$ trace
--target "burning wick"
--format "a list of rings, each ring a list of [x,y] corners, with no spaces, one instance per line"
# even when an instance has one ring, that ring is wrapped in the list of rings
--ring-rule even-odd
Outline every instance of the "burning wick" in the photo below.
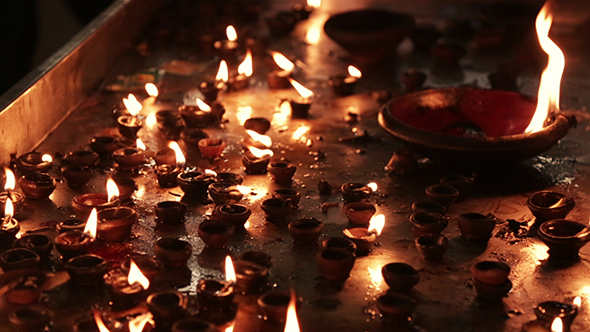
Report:
[[[202,111],[206,112],[210,112],[211,111],[211,107],[209,105],[199,98],[196,98],[196,104],[199,108]]]
[[[245,57],[243,61],[238,67],[237,72],[238,70],[238,74],[244,75],[248,77],[252,76],[253,72],[253,64],[252,55],[250,49],[248,49]]]
[[[87,238],[91,241],[93,241],[96,239],[97,231],[97,209],[93,208],[86,223],[81,239]]]
[[[143,108],[142,106],[133,94],[129,94],[127,98],[123,98],[123,102],[126,108],[132,116],[136,116],[141,110]]]
[[[286,57],[282,54],[277,52],[271,52],[272,54],[273,59],[278,66],[284,71],[289,73],[290,74],[293,70],[295,67],[294,63],[292,62]]]
[[[186,161],[184,155],[177,142],[173,141],[171,142],[170,142],[168,146],[172,149],[174,150],[176,159],[176,167],[181,169],[184,165]]]
[[[362,77],[362,74],[360,70],[355,67],[351,65],[349,65],[348,68],[348,72],[350,76],[344,79],[345,84],[346,83],[350,83],[355,82]]]
[[[312,91],[306,88],[298,82],[294,80],[290,77],[289,80],[292,85],[303,99],[303,103],[311,103],[311,97],[314,95]]]
[[[146,91],[150,97],[158,97],[159,93],[159,91],[156,85],[152,83],[146,83],[145,88]]]
[[[112,202],[116,200],[119,196],[119,190],[115,182],[112,178],[109,178],[106,183],[107,194],[108,198],[108,202]]]
[[[578,296],[574,298],[573,303],[574,308],[579,310],[580,307],[581,309],[582,302],[582,298],[579,296]]]
[[[93,314],[96,324],[98,328],[99,332],[110,332],[110,331],[106,326],[98,310],[94,310],[94,314]]]
[[[128,280],[129,285],[134,285],[132,284],[139,283],[144,290],[145,290],[149,288],[150,283],[149,281],[141,271],[133,260],[131,260],[130,263],[130,267],[127,280]]]
[[[141,139],[138,138],[136,141],[136,145],[137,149],[144,151],[146,150],[146,146],[145,145],[141,140]]]
[[[378,187],[377,183],[373,182],[372,182],[368,184],[367,183],[367,187],[369,187],[373,192],[377,191]]]
[[[236,277],[235,271],[231,257],[228,254],[225,259],[225,279],[228,286],[233,286],[236,282],[237,278]]]
[[[51,155],[47,154],[44,154],[42,157],[42,161],[45,162],[50,163],[52,162],[52,158]]]
[[[378,236],[380,235],[384,226],[385,222],[385,218],[383,214],[380,214],[376,215],[371,218],[367,232],[369,235],[374,234]]]
[[[232,322],[230,326],[228,326],[225,330],[225,332],[233,332],[235,324],[235,322]]]
[[[556,317],[553,321],[551,325],[551,332],[563,332],[563,323],[561,318],[560,317]]]
[[[228,66],[225,60],[221,60],[217,74],[215,79],[216,81],[216,88],[218,89],[222,89],[228,81],[229,75],[229,71]]]
[[[2,228],[5,228],[13,224],[13,219],[12,219],[14,212],[13,203],[12,205],[12,201],[9,197],[6,199],[5,208],[5,214],[2,225]]]
[[[5,185],[4,187],[7,192],[9,192],[15,188],[15,182],[16,184],[14,173],[9,168],[5,167],[4,167],[6,179]]]
[[[128,325],[129,331],[130,332],[142,332],[146,324],[155,325],[154,321],[153,320],[153,315],[149,312],[146,313],[141,315],[140,315],[129,321]]]
[[[252,130],[245,130],[248,134],[255,142],[260,143],[267,149],[271,147],[272,145],[272,140],[269,136],[265,135],[262,135]]]
[[[292,289],[291,294],[291,296],[289,304],[287,311],[285,327],[284,332],[300,332],[299,322],[298,321],[296,309],[296,296],[294,291]]]

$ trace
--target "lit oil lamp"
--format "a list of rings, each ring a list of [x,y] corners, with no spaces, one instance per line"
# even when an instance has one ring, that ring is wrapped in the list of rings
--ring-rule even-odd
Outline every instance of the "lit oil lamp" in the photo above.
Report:
[[[193,169],[188,169],[178,175],[178,183],[181,189],[185,194],[182,198],[193,201],[203,201],[207,200],[208,189],[210,185],[216,181],[216,173],[213,174],[203,173]]]
[[[133,140],[137,138],[137,133],[141,128],[143,124],[141,120],[137,116],[142,109],[142,105],[136,98],[133,94],[129,94],[127,98],[123,98],[123,102],[126,108],[130,115],[123,115],[119,116],[117,120],[119,132],[122,136]]]
[[[134,261],[131,261],[129,272],[127,276],[113,276],[106,280],[111,298],[114,307],[122,309],[133,307],[143,301],[147,296],[147,289],[149,288],[150,284],[149,280],[145,277]]]
[[[217,100],[218,93],[224,88],[229,78],[229,71],[227,63],[225,60],[221,60],[218,71],[215,78],[215,82],[206,81],[202,82],[199,86],[199,90],[203,93],[206,102],[213,102]]]
[[[383,214],[379,214],[372,217],[369,224],[369,228],[358,227],[347,229],[343,231],[345,237],[346,237],[355,243],[357,247],[357,253],[362,254],[367,254],[371,249],[371,247],[375,242],[377,238],[381,233],[385,223],[385,218]]]
[[[85,254],[87,254],[96,238],[98,221],[96,208],[93,208],[90,213],[83,231],[75,230],[69,230],[61,233],[54,239],[56,250],[61,253],[65,261],[73,257]]]
[[[250,136],[244,140],[243,144],[246,148],[250,146],[253,146],[259,149],[268,149],[272,147],[272,140],[269,136],[260,134],[255,131],[247,129],[246,133]]]
[[[152,313],[148,312],[143,314],[142,314],[132,319],[128,322],[128,331],[131,332],[143,332],[145,327],[149,324],[152,328],[155,324]]]
[[[237,71],[237,75],[233,76],[230,76],[229,80],[228,85],[231,90],[236,91],[244,89],[249,86],[249,80],[253,73],[253,65],[252,54],[249,48],[242,63],[238,66]]]
[[[202,128],[207,127],[213,124],[218,123],[218,120],[212,112],[212,107],[199,98],[196,98],[196,105],[184,105],[179,107],[179,110],[188,128]]]
[[[343,75],[329,77],[328,85],[332,87],[334,94],[341,96],[346,96],[350,95],[354,92],[354,88],[358,80],[362,77],[362,72],[355,67],[349,64],[348,69],[349,76],[341,76]]]
[[[236,203],[242,199],[244,195],[250,193],[251,189],[248,187],[240,185],[237,185],[231,182],[218,182],[212,183],[209,187],[209,194],[217,206],[218,205]]]
[[[186,160],[180,148],[176,142],[171,141],[168,146],[173,150],[174,150],[176,162],[175,165],[163,164],[154,166],[154,170],[158,180],[160,187],[165,188],[169,188],[174,187],[178,185],[178,176],[181,172]]]
[[[251,146],[243,153],[242,158],[242,163],[245,167],[245,171],[250,174],[262,174],[266,173],[267,169],[270,159],[273,155],[273,151],[269,149],[259,149],[253,146]]]
[[[20,226],[17,220],[13,218],[14,212],[14,208],[11,199],[7,197],[6,200],[4,210],[4,216],[1,220],[2,222],[0,225],[0,238],[1,242],[0,247],[6,249],[11,248],[13,243],[16,239],[16,236],[20,229]]]
[[[145,161],[145,157],[144,153],[145,149],[145,145],[138,137],[136,140],[136,147],[125,147],[117,150],[113,152],[112,158],[116,162],[118,166],[118,170],[124,172],[135,172]]]
[[[236,276],[234,266],[230,256],[226,256],[225,261],[225,281],[220,281],[212,279],[200,279],[197,284],[196,288],[197,292],[199,310],[201,310],[213,319],[220,320],[225,317],[234,315],[237,308],[233,301],[235,295],[234,288],[236,281]]]
[[[149,125],[148,128],[154,128],[153,122],[153,118],[155,118],[156,126],[160,132],[166,138],[172,140],[177,140],[180,138],[180,134],[185,128],[185,124],[178,109],[161,109],[156,111],[153,116],[149,116],[146,120],[146,124]]]
[[[226,32],[227,40],[217,41],[214,43],[214,47],[218,52],[221,58],[225,59],[231,63],[236,57],[237,52],[238,48],[238,42],[237,44],[238,35],[236,29],[231,25],[226,26]]]
[[[30,152],[20,156],[16,161],[19,169],[22,173],[47,173],[51,169],[52,165],[53,158],[49,154],[45,154],[38,152]]]
[[[307,118],[312,102],[313,92],[302,85],[298,82],[291,78],[288,78],[289,81],[299,94],[301,98],[295,99],[290,99],[289,101],[291,108],[291,114],[292,118]]]
[[[124,206],[118,206],[116,207],[103,209],[98,212],[98,217],[99,221],[98,228],[98,234],[100,238],[107,242],[120,242],[129,239],[132,227],[138,220],[138,214],[134,209]]]
[[[109,178],[106,184],[106,189],[107,193],[89,193],[75,196],[71,203],[72,206],[75,212],[76,218],[80,220],[87,220],[93,208],[100,210],[116,206],[120,203],[118,199],[119,194],[119,190],[114,180]]]
[[[19,183],[24,194],[26,198],[38,200],[43,199],[47,199],[55,189],[55,181],[49,174],[43,173],[26,173],[19,179]]]
[[[571,331],[571,326],[578,314],[578,307],[574,304],[568,304],[555,301],[548,301],[539,304],[539,305],[533,309],[537,318],[547,330],[554,327],[551,326],[558,318],[562,326],[563,332],[567,332]]]
[[[267,75],[267,81],[270,89],[286,89],[290,87],[289,77],[296,66],[287,58],[283,54],[276,52],[271,52],[273,60],[276,64],[281,70],[276,70],[270,71]]]
[[[22,194],[15,191],[14,190],[16,183],[15,174],[8,168],[4,167],[5,175],[6,180],[5,181],[4,191],[0,193],[0,206],[1,210],[4,210],[7,199],[10,198],[11,202],[13,205],[14,215],[17,215],[24,203],[24,197]]]

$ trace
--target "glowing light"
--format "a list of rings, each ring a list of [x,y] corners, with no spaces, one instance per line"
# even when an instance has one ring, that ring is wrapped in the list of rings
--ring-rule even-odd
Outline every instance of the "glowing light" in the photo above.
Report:
[[[287,101],[282,101],[284,102],[280,103],[278,108],[276,108],[274,113],[273,114],[271,124],[272,122],[273,126],[280,127],[286,126],[288,124],[290,115],[292,110],[289,102]]]
[[[133,94],[129,94],[127,98],[123,98],[123,102],[126,108],[132,116],[135,116],[141,111],[142,107],[141,103],[139,102]]]
[[[294,291],[291,292],[291,297],[287,312],[284,332],[300,332],[299,322],[298,321],[296,309],[296,297]]]
[[[217,173],[214,171],[210,169],[206,169],[204,172],[206,175],[217,176]]]
[[[264,150],[256,148],[257,147],[249,147],[249,152],[257,158],[261,158],[267,156],[272,157],[273,155],[273,151],[268,149],[264,149]]]
[[[582,303],[582,298],[580,296],[576,296],[578,297],[574,298],[573,302],[573,306],[576,308],[580,308]]]
[[[321,6],[321,0],[307,0],[307,5],[312,7],[317,8]]]
[[[247,231],[250,227],[250,222],[248,221],[246,221],[244,225],[244,227]]]
[[[288,78],[290,82],[292,85],[303,98],[307,99],[313,96],[314,95],[312,91],[306,88],[302,85],[296,81],[291,78]]]
[[[228,254],[225,259],[225,279],[227,283],[234,284],[237,280],[236,276],[235,271],[231,257]]]
[[[538,14],[535,24],[540,45],[544,52],[548,54],[548,64],[541,77],[536,110],[530,123],[525,130],[526,133],[533,133],[539,131],[543,128],[546,119],[550,113],[559,111],[560,86],[561,80],[565,65],[565,58],[563,53],[555,43],[548,37],[553,19],[553,14],[550,9],[551,2],[547,1]]]
[[[51,163],[52,161],[53,160],[51,155],[47,154],[43,154],[42,157],[42,161],[44,162]]]
[[[236,29],[231,25],[228,25],[226,29],[226,35],[229,41],[234,42],[236,41],[238,37]]]
[[[551,332],[563,332],[563,323],[561,318],[560,317],[556,317],[552,323],[551,326]]]
[[[245,57],[242,63],[239,65],[237,70],[239,74],[242,74],[248,77],[252,76],[253,72],[253,62],[252,55],[250,49],[248,49]]]
[[[216,81],[225,83],[228,81],[229,73],[228,66],[225,60],[221,60],[218,71],[216,77]]]
[[[549,256],[547,248],[544,244],[531,243],[531,249],[530,254],[531,258],[535,260],[535,265],[539,265],[543,262],[542,261],[546,260]]]
[[[383,229],[385,222],[385,218],[383,214],[379,214],[373,216],[370,221],[368,229],[368,234],[375,234],[378,236],[380,235]]]
[[[377,183],[373,182],[372,182],[368,184],[367,183],[367,187],[368,187],[373,191],[377,191],[378,187]]]
[[[12,218],[14,214],[14,209],[13,204],[10,198],[7,197],[5,205],[4,217],[3,221],[3,225],[8,225],[12,223]]]
[[[148,289],[150,284],[149,280],[144,275],[133,260],[131,260],[130,263],[130,267],[128,277],[128,281],[129,285],[132,285],[137,282],[141,285],[143,289]]]
[[[5,167],[4,168],[6,180],[5,184],[4,189],[8,191],[10,190],[14,190],[15,186],[15,176],[13,172],[9,168]]]
[[[243,195],[245,195],[251,193],[251,188],[246,186],[241,185],[237,185],[236,187],[239,192]]]
[[[108,202],[112,202],[113,201],[119,197],[119,190],[115,182],[112,178],[109,178],[106,183],[106,188],[107,192]]]
[[[97,209],[93,208],[89,216],[87,221],[82,235],[88,238],[92,241],[96,239],[97,231]]]
[[[360,78],[362,77],[362,74],[360,70],[355,67],[351,65],[349,65],[348,68],[348,72],[351,77]]]
[[[173,141],[168,144],[168,145],[170,148],[174,150],[176,158],[176,166],[180,168],[183,167],[186,161],[185,157],[177,142]]]
[[[233,321],[230,326],[228,326],[225,330],[225,332],[233,332],[235,323],[235,321]]]
[[[293,71],[295,65],[288,59],[282,54],[277,52],[271,52],[273,59],[278,66],[282,69],[289,72]]]
[[[200,110],[207,112],[211,111],[211,107],[209,105],[199,98],[196,98],[196,103]]]
[[[149,96],[153,97],[157,97],[159,95],[159,91],[156,85],[152,83],[146,83],[145,85],[145,89]]]
[[[150,131],[154,131],[156,129],[157,121],[155,114],[155,112],[151,112],[147,117],[145,121],[146,125]]]
[[[136,139],[136,145],[137,149],[144,151],[146,150],[146,146],[145,145],[141,140],[141,139],[137,138],[139,139]]]
[[[270,148],[272,145],[272,140],[269,136],[265,135],[258,134],[258,133],[252,130],[245,130],[248,134],[253,140],[262,144],[267,148]]]
[[[308,44],[313,45],[317,45],[319,42],[321,34],[321,32],[320,28],[316,27],[310,27],[306,34],[305,39]]]
[[[300,140],[301,139],[310,131],[310,127],[305,125],[301,125],[300,127],[296,129],[292,135],[292,139],[296,140]]]
[[[153,315],[149,312],[146,313],[141,315],[140,315],[129,321],[128,328],[129,326],[129,332],[142,332],[146,324],[150,323],[151,325],[155,325],[154,321],[153,320]]]
[[[104,323],[100,314],[97,310],[95,310],[93,315],[97,326],[99,330],[99,332],[110,332],[110,331],[106,326]]]
[[[252,116],[253,110],[251,106],[238,106],[237,109],[236,116],[238,120],[239,124],[243,126],[246,121]]]
[[[381,268],[377,267],[374,269],[370,267],[367,268],[367,269],[373,286],[379,289],[382,283],[383,279]]]

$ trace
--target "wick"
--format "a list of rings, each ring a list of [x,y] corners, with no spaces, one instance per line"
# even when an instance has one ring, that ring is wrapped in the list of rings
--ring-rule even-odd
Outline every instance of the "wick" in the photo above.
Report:
[[[113,217],[116,218],[120,210],[121,206],[121,202],[122,201],[118,200],[118,203],[115,210],[114,215]]]

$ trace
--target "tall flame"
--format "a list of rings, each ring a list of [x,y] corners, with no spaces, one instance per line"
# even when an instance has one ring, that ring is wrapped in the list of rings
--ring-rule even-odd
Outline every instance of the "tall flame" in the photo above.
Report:
[[[84,229],[83,234],[83,235],[87,237],[92,241],[96,239],[97,231],[97,209],[93,208],[89,216]]]
[[[216,77],[216,81],[218,82],[222,82],[226,83],[228,81],[229,73],[228,66],[225,60],[221,60],[218,71]]]
[[[559,111],[560,86],[561,80],[565,65],[565,58],[563,53],[560,49],[548,36],[553,20],[553,14],[550,9],[551,5],[551,1],[547,1],[538,14],[535,24],[539,41],[542,48],[548,55],[548,64],[541,77],[536,110],[530,123],[525,130],[526,133],[533,133],[539,131],[543,128],[546,119],[550,113]]]
[[[159,95],[159,91],[156,85],[152,83],[146,83],[145,85],[145,89],[149,96],[153,97],[157,97]]]
[[[295,66],[291,61],[282,54],[277,52],[271,52],[272,54],[273,59],[280,68],[284,70],[289,72],[293,71],[293,70]]]
[[[233,322],[226,328],[224,332],[233,332],[235,324],[235,321],[231,321]]]
[[[551,332],[563,332],[563,323],[561,318],[560,317],[556,317],[553,321],[551,325]]]
[[[178,167],[183,167],[186,161],[185,157],[177,142],[173,141],[171,142],[170,142],[168,146],[172,149],[174,150],[176,158],[176,166]]]
[[[200,110],[208,112],[211,111],[211,107],[209,105],[199,98],[196,98],[196,103]]]
[[[157,119],[155,115],[155,112],[150,112],[152,113],[149,113],[145,120],[146,124],[146,125],[150,131],[154,131],[156,129],[157,123]]]
[[[8,196],[6,200],[5,207],[3,225],[7,225],[11,223],[12,222],[12,218],[14,214],[14,209],[13,204],[10,198]]]
[[[246,130],[246,131],[251,138],[255,141],[259,142],[265,146],[266,148],[270,148],[272,145],[272,140],[269,136],[265,135],[258,134],[258,133],[252,130]]]
[[[368,235],[369,234],[375,233],[378,237],[380,235],[383,229],[385,222],[385,218],[383,214],[379,214],[372,217],[369,223],[368,231]]]
[[[376,191],[378,188],[378,187],[377,183],[373,182],[372,182],[368,184],[367,183],[367,187],[369,187],[372,191]]]
[[[242,63],[239,65],[237,70],[239,74],[242,74],[248,77],[250,77],[253,73],[253,62],[252,55],[250,49],[248,49],[245,57]]]
[[[133,94],[129,94],[127,98],[123,98],[123,102],[126,108],[132,116],[135,116],[141,111],[142,107],[141,103],[139,102]]]
[[[119,196],[119,190],[115,182],[112,178],[109,178],[106,183],[107,197],[108,195],[108,202],[110,202],[118,198]]]
[[[128,328],[129,328],[129,332],[142,332],[146,324],[150,323],[151,325],[155,325],[153,319],[153,315],[149,312],[146,313],[138,316],[129,321]]]
[[[286,318],[286,320],[284,332],[300,332],[299,322],[298,321],[296,309],[296,296],[294,291],[291,292],[291,297],[288,308]]]
[[[253,155],[258,158],[263,158],[261,157],[267,156],[271,157],[274,155],[272,150],[266,149],[262,150],[255,147],[249,147],[249,150],[252,154]]]
[[[302,85],[296,81],[291,78],[288,78],[292,85],[302,97],[306,99],[311,97],[314,95],[312,91],[306,88]]]
[[[141,140],[142,139],[137,138],[136,141],[136,145],[137,149],[144,151],[146,150],[146,146],[145,145]]]
[[[42,157],[42,161],[44,162],[51,163],[53,160],[52,156],[48,154],[43,154]]]
[[[8,191],[9,190],[14,190],[15,186],[15,176],[13,172],[9,168],[5,167],[4,168],[6,179],[4,189]]]
[[[236,29],[231,25],[228,25],[226,29],[226,35],[229,41],[235,42],[236,41],[238,37]]]
[[[141,271],[133,260],[131,260],[130,263],[130,267],[128,275],[128,281],[129,285],[132,285],[137,282],[141,285],[144,290],[149,288],[150,283],[149,281]]]
[[[216,176],[217,176],[217,172],[214,171],[210,169],[205,169],[204,173],[207,175]]]
[[[351,77],[361,78],[362,76],[362,72],[358,69],[355,67],[351,65],[349,65],[348,68],[348,72]]]
[[[228,254],[225,259],[225,279],[227,283],[234,284],[237,280],[236,276],[235,271],[231,257]]]

